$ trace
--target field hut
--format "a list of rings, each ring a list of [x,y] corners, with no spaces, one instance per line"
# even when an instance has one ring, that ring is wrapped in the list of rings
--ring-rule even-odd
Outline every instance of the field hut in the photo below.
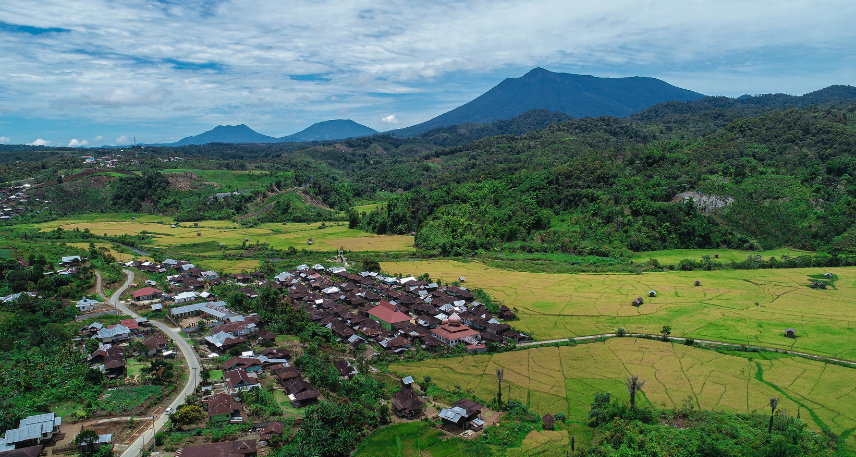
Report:
[[[193,225],[194,227],[198,227],[199,226],[198,222],[194,222]]]
[[[197,236],[201,236],[201,232],[197,232]]]
[[[307,243],[308,245],[312,245],[313,244],[313,240],[312,238],[308,238]]]
[[[715,259],[718,259],[719,257],[718,253],[715,253],[714,256]]]
[[[694,286],[699,286],[701,285],[699,280],[696,280],[694,284],[696,285]]]
[[[543,416],[542,421],[544,430],[554,430],[555,418],[550,414],[548,413]]]
[[[796,338],[795,331],[793,328],[789,328],[785,330],[785,336],[789,338]]]
[[[651,290],[650,292],[649,290],[649,297],[655,297],[657,293],[655,290]]]
[[[830,272],[826,272],[824,275],[824,276],[826,279],[830,279],[832,278],[832,274]]]
[[[633,300],[632,305],[637,307],[642,305],[644,302],[642,298],[643,297],[638,297],[637,299]]]
[[[287,225],[287,222],[283,222],[282,225],[285,226]]]

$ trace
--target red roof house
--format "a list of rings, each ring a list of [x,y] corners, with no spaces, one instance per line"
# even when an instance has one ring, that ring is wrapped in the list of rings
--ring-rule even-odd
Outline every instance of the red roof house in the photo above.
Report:
[[[136,301],[151,300],[162,296],[163,292],[159,290],[152,287],[147,287],[140,289],[133,293],[133,299]]]
[[[373,319],[389,330],[392,330],[392,324],[411,320],[411,317],[404,313],[400,312],[396,306],[382,299],[379,304],[368,311],[368,315]]]

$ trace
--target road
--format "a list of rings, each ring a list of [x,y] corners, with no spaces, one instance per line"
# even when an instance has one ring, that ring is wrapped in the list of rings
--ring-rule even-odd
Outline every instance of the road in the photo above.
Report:
[[[168,407],[175,408],[184,403],[185,397],[193,393],[198,383],[200,369],[200,363],[191,345],[179,334],[178,330],[156,321],[150,321],[153,325],[160,329],[166,336],[173,340],[176,346],[182,353],[189,366],[190,375],[187,384],[177,397]],[[130,285],[134,279],[134,271],[122,270],[127,276],[126,282],[110,297],[110,303],[123,313],[138,319],[139,315],[122,305],[119,299],[121,295]],[[125,457],[135,457],[140,456],[146,442],[150,445],[153,435],[150,431],[146,431],[137,438],[120,456]],[[168,422],[167,414],[162,414],[155,420],[155,429],[159,431]]]

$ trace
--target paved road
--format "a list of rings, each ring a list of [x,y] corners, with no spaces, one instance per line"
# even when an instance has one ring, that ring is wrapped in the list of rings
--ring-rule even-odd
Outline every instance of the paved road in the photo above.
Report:
[[[200,363],[191,345],[178,333],[178,329],[174,329],[160,322],[152,321],[151,323],[160,329],[167,337],[171,338],[182,353],[190,368],[190,375],[187,383],[181,392],[169,407],[176,408],[183,403],[186,396],[193,393],[198,383],[200,369]],[[133,271],[123,270],[127,277],[125,284],[116,291],[110,299],[110,303],[123,313],[138,319],[138,315],[120,303],[119,297],[130,285],[134,279]],[[150,446],[153,435],[150,429],[139,436],[120,457],[138,457],[146,444]],[[168,421],[167,414],[158,416],[155,422],[155,429],[159,431]]]
[[[737,348],[742,347],[764,350],[776,351],[789,354],[801,356],[817,360],[822,362],[831,361],[856,366],[856,361],[843,359],[819,356],[818,355],[783,349],[766,347],[762,346],[746,345],[709,340],[693,339],[697,343],[716,345],[727,347],[733,347]],[[606,337],[616,337],[615,333],[609,333],[605,334],[601,334],[540,341],[534,341],[519,343],[518,347],[534,346],[562,342],[566,342],[570,340],[581,341]],[[625,337],[634,337],[653,336],[648,334],[627,333]],[[680,342],[684,342],[687,339],[683,337],[670,337],[668,339]],[[658,337],[660,335],[652,335]]]

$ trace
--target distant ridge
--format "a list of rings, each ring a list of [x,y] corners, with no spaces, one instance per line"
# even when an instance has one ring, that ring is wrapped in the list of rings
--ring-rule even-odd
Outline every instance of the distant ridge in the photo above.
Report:
[[[461,106],[423,123],[389,132],[396,136],[413,136],[432,129],[466,123],[489,123],[498,119],[508,119],[534,109],[543,109],[562,112],[574,117],[620,116],[624,117],[662,102],[696,100],[702,98],[703,94],[673,86],[659,79],[644,77],[616,78],[601,78],[593,76],[551,72],[542,68],[536,68],[519,78],[508,78],[484,94]]]
[[[370,135],[377,133],[377,131],[353,121],[340,119],[316,123],[297,133],[279,138],[263,135],[243,124],[232,126],[222,125],[198,135],[187,137],[169,145],[174,146],[199,145],[211,143],[270,143],[293,142],[304,142],[334,140]]]

